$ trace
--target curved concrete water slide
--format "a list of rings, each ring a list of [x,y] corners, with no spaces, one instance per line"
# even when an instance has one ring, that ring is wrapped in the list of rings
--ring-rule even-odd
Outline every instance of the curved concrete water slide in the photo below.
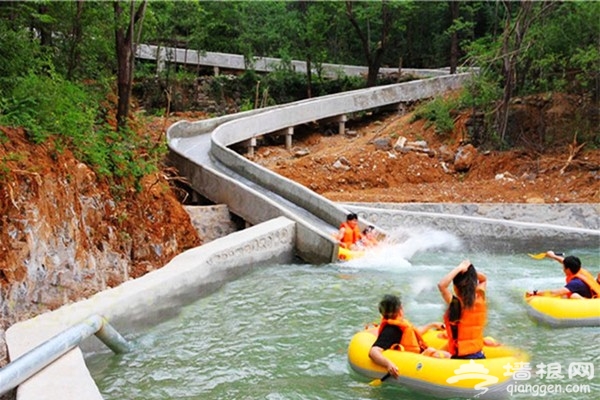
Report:
[[[259,72],[269,72],[284,68],[291,68],[298,73],[306,73],[307,65],[305,61],[297,60],[290,60],[285,62],[281,59],[270,57],[253,57],[249,59],[243,55],[219,52],[199,51],[185,48],[163,47],[145,44],[139,44],[136,49],[136,58],[157,62],[157,70],[163,70],[167,63],[194,66],[213,67],[217,75],[220,69],[244,71],[250,69]],[[337,78],[341,76],[365,76],[368,72],[368,67],[363,66],[322,63],[320,66],[322,75],[329,78]],[[400,72],[398,68],[389,68],[383,67],[378,70],[382,74],[393,74],[400,73],[421,76],[442,76],[449,74],[449,68],[437,69],[416,69],[403,67]]]
[[[227,204],[231,211],[253,225],[282,215],[297,222],[296,243],[297,255],[307,262],[324,263],[336,260],[338,247],[332,236],[348,212],[345,208],[317,194],[309,189],[254,163],[230,148],[230,146],[254,140],[259,136],[286,131],[291,127],[318,120],[338,118],[357,112],[385,107],[435,96],[460,87],[470,74],[457,74],[353,91],[257,110],[196,122],[182,121],[170,127],[167,133],[171,161],[188,180],[194,190],[215,203]],[[360,221],[363,226],[368,221]]]

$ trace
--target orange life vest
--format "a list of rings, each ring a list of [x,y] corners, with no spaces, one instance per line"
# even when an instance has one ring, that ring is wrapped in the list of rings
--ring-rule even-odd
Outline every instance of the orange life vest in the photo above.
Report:
[[[398,326],[402,331],[402,336],[399,345],[401,345],[404,351],[416,353],[420,353],[428,347],[420,334],[409,321],[402,319],[382,319],[381,323],[379,326],[378,334],[380,334],[386,325],[391,325]]]
[[[485,292],[477,289],[475,302],[471,308],[466,309],[459,298],[461,309],[460,319],[452,323],[449,318],[449,309],[444,316],[444,320],[448,337],[448,351],[455,356],[463,356],[479,352],[483,349],[484,329],[487,319],[487,308],[485,300]],[[452,327],[456,327],[457,337],[454,336]]]
[[[589,287],[593,298],[600,297],[600,284],[594,278],[591,273],[583,268],[579,268],[581,269],[575,274],[570,276],[571,277],[566,277],[566,283],[568,284],[572,279],[577,278],[581,280],[585,284]]]
[[[350,248],[350,246],[359,240],[362,236],[360,230],[357,226],[353,228],[347,222],[341,223],[340,229],[344,227],[344,235],[340,241],[342,246],[346,248]]]

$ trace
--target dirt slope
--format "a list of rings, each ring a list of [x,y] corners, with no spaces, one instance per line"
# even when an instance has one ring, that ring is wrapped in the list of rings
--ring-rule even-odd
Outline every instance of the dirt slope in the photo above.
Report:
[[[280,142],[274,145],[263,142],[251,158],[258,163],[304,185],[334,201],[355,202],[420,202],[531,203],[596,203],[600,201],[600,150],[585,144],[569,162],[570,148],[573,141],[572,130],[565,130],[559,146],[538,151],[524,148],[503,152],[474,150],[469,170],[457,172],[452,158],[461,147],[461,142],[465,135],[466,116],[457,118],[454,132],[443,139],[421,120],[412,123],[413,114],[400,115],[396,113],[376,116],[348,124],[349,135],[331,134],[332,129],[314,126],[299,128],[293,135],[293,150],[288,152]],[[427,152],[393,148],[400,137],[406,137],[406,143],[426,141]],[[377,142],[391,143],[389,148],[378,148]]]

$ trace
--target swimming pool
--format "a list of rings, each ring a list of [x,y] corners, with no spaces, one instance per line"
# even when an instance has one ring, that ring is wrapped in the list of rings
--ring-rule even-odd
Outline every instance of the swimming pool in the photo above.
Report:
[[[441,319],[443,305],[436,286],[438,280],[464,258],[470,258],[474,265],[488,276],[488,326],[485,333],[503,342],[528,350],[531,356],[531,375],[513,388],[515,398],[530,398],[550,390],[563,392],[545,394],[552,399],[598,399],[600,395],[600,328],[573,328],[554,330],[535,324],[527,317],[522,297],[524,291],[560,286],[565,283],[559,264],[551,260],[536,261],[523,254],[465,254],[451,237],[443,237],[444,244],[434,249],[424,245],[422,249],[390,247],[372,257],[347,263],[316,266],[302,264],[268,265],[225,285],[218,291],[184,308],[178,316],[134,337],[128,337],[137,349],[121,356],[106,352],[88,355],[86,362],[105,399],[420,399],[424,396],[394,385],[368,386],[369,380],[351,371],[346,360],[347,346],[352,335],[370,322],[378,321],[377,304],[384,293],[401,294],[407,318],[418,325]],[[596,272],[600,261],[599,249],[555,249],[579,256],[585,266]],[[569,375],[569,368],[592,364],[595,373],[592,377]],[[560,372],[564,377],[550,379],[537,368],[543,363]]]

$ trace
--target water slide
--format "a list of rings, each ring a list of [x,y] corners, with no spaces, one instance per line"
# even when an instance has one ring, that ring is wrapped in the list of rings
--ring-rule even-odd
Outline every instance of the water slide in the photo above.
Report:
[[[396,106],[401,103],[427,98],[459,88],[470,75],[465,73],[359,90],[332,95],[195,122],[182,121],[170,127],[167,134],[171,162],[189,182],[194,191],[216,203],[227,204],[231,211],[253,225],[281,216],[294,220],[297,225],[297,255],[307,262],[316,263],[330,262],[337,259],[338,245],[331,237],[346,217],[348,210],[305,187],[260,166],[232,149],[232,145],[252,147],[259,136],[270,134],[287,134],[293,140],[293,127],[314,121],[332,119],[345,122],[351,113]],[[361,227],[372,222],[360,220]]]
[[[231,149],[246,146],[249,152],[261,135],[280,134],[286,135],[286,145],[292,141],[294,126],[321,120],[338,120],[342,131],[344,122],[357,112],[393,107],[399,104],[432,97],[458,88],[470,77],[470,73],[449,75],[447,70],[403,70],[401,72],[423,77],[415,81],[348,92],[196,122],[183,121],[170,127],[167,137],[173,163],[190,182],[194,190],[215,203],[227,204],[231,211],[253,225],[281,216],[294,220],[297,225],[296,253],[307,262],[318,263],[334,261],[337,256],[337,246],[330,236],[346,218],[347,210],[342,206],[331,202],[308,189],[259,166]],[[600,239],[598,207],[583,205],[502,205],[490,210],[481,205],[464,205],[456,213],[446,206],[444,210],[430,210],[433,206],[423,207],[418,211],[405,206],[397,210],[372,208],[352,205],[352,211],[358,211],[363,228],[369,222],[383,232],[401,225],[410,229],[427,226],[458,235],[472,251],[520,251],[560,242],[564,246],[596,246]],[[226,69],[246,69],[246,61],[242,56],[222,53],[199,53],[185,49],[163,48],[142,45],[138,50],[138,58],[156,61],[159,66],[166,62],[209,66]],[[366,67],[335,65],[326,64],[327,76],[365,74]],[[258,71],[269,71],[276,67],[280,60],[267,58],[254,58],[253,67]],[[299,61],[292,61],[293,68],[299,72],[305,71],[306,65]],[[396,69],[381,73],[400,72]]]
[[[155,45],[141,44],[136,47],[136,59],[156,62],[158,71],[164,70],[167,63],[193,66],[212,67],[217,75],[222,70],[234,70],[243,71],[249,69],[259,72],[269,72],[290,66],[296,73],[306,73],[307,65],[305,61],[293,60],[284,63],[281,59],[270,57],[254,57],[250,61],[244,55],[208,51],[200,52],[196,50],[183,48],[163,47]],[[337,78],[341,76],[366,76],[369,67],[363,66],[322,63],[319,71],[313,69],[313,74],[321,73],[325,78]],[[425,77],[443,76],[449,73],[449,68],[435,69],[391,68],[381,67],[379,72],[383,74],[408,74]]]
[[[308,261],[317,263],[334,261],[337,256],[337,247],[331,236],[337,229],[341,220],[337,224],[326,221],[277,193],[255,182],[218,160],[211,152],[212,131],[205,131],[202,126],[196,135],[185,137],[176,137],[182,127],[197,129],[201,124],[184,121],[176,124],[169,131],[169,144],[172,162],[190,182],[194,190],[213,202],[219,204],[227,204],[230,211],[244,219],[247,223],[254,225],[279,216],[284,216],[298,222],[297,230],[303,234],[301,240],[306,244],[300,247],[300,257]],[[345,218],[347,211],[334,203],[329,202],[335,215],[339,218]],[[322,252],[314,250],[321,246],[328,250]]]

